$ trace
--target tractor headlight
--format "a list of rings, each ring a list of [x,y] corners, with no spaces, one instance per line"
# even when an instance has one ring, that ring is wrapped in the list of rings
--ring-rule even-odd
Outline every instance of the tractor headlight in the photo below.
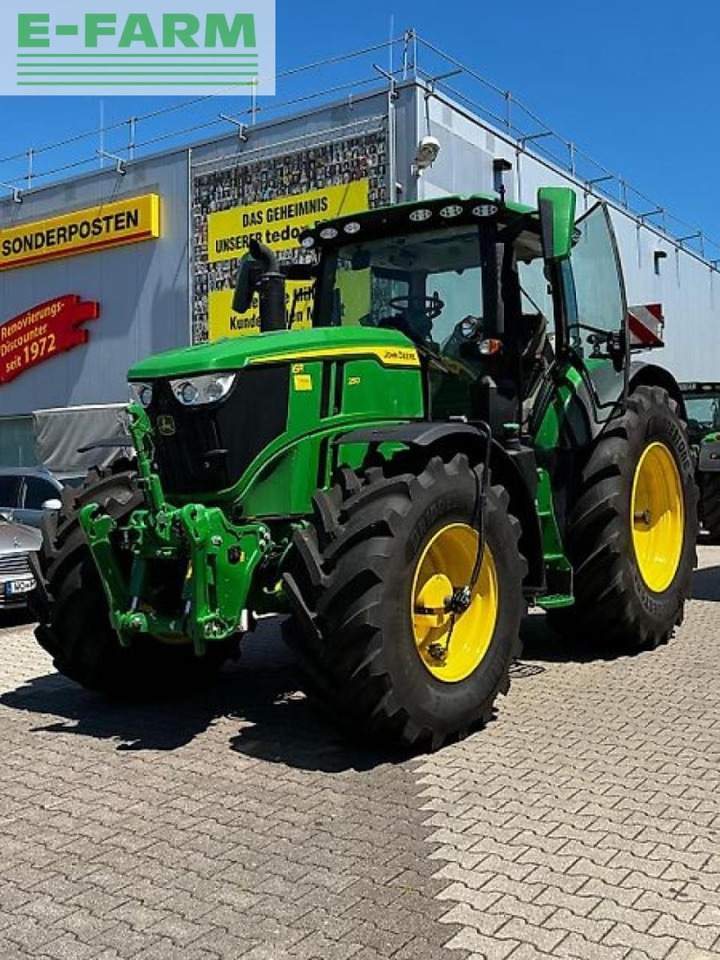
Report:
[[[187,406],[214,403],[224,398],[233,386],[235,379],[235,373],[227,373],[225,374],[212,374],[174,380],[169,381],[172,391],[177,400],[182,404]]]
[[[146,409],[151,403],[153,394],[153,384],[149,382],[129,382],[129,398],[131,403],[136,403]]]

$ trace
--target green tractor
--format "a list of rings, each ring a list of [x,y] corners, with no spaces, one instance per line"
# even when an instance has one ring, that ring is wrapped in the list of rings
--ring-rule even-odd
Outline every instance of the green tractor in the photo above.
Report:
[[[687,412],[687,423],[690,443],[696,460],[696,477],[699,490],[699,517],[706,532],[715,540],[720,539],[720,383],[709,382],[680,383]]]
[[[508,692],[510,665],[520,652],[519,627],[529,601],[548,610],[558,628],[606,646],[651,647],[666,641],[682,617],[694,563],[697,494],[679,387],[668,371],[631,362],[623,281],[608,210],[600,204],[576,222],[573,191],[543,187],[536,209],[480,194],[418,201],[321,222],[300,240],[317,265],[280,268],[272,252],[255,241],[240,270],[234,304],[242,311],[258,296],[261,333],[173,351],[141,361],[130,372],[129,428],[135,455],[91,476],[46,523],[36,570],[37,637],[61,672],[87,687],[125,696],[159,695],[205,678],[230,656],[261,613],[289,613],[286,636],[299,655],[311,686],[348,730],[407,745],[436,747],[487,722],[498,694]],[[315,313],[311,329],[286,329],[285,279],[315,281]]]

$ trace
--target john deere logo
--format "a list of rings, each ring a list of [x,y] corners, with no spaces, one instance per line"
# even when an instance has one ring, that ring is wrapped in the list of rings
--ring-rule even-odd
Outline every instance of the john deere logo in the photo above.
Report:
[[[0,94],[119,94],[125,88],[134,95],[168,93],[209,92],[208,88],[254,88],[259,95],[274,95],[274,0],[243,0],[237,5],[226,7],[227,0],[213,1],[210,10],[184,0],[144,0],[143,12],[111,12],[111,5],[60,2],[27,12],[27,4],[18,0],[6,0],[0,10]]]
[[[157,421],[158,432],[164,436],[173,436],[176,431],[176,425],[174,419],[171,415],[159,415]]]

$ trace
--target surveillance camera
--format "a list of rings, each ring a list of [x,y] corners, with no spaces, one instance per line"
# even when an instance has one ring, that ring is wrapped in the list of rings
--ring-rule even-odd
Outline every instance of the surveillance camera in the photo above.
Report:
[[[421,138],[418,147],[415,159],[415,167],[417,171],[421,171],[432,165],[437,158],[441,149],[441,145],[438,139],[432,136],[428,135]]]

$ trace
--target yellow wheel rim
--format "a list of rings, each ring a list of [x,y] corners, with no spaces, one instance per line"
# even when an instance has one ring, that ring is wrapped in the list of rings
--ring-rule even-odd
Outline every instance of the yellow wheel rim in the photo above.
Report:
[[[670,451],[662,442],[652,442],[644,451],[636,467],[631,498],[633,546],[638,567],[643,580],[650,590],[660,593],[667,589],[673,581],[680,562],[684,537],[684,503],[683,490],[677,465]]]
[[[421,660],[430,673],[438,679],[449,683],[462,681],[472,674],[487,653],[494,633],[498,610],[498,584],[496,566],[490,549],[485,545],[482,565],[467,609],[454,616],[446,610],[446,604],[455,589],[467,586],[471,578],[477,553],[478,533],[463,522],[446,525],[435,533],[423,551],[417,565],[412,585],[411,616],[415,643]]]

